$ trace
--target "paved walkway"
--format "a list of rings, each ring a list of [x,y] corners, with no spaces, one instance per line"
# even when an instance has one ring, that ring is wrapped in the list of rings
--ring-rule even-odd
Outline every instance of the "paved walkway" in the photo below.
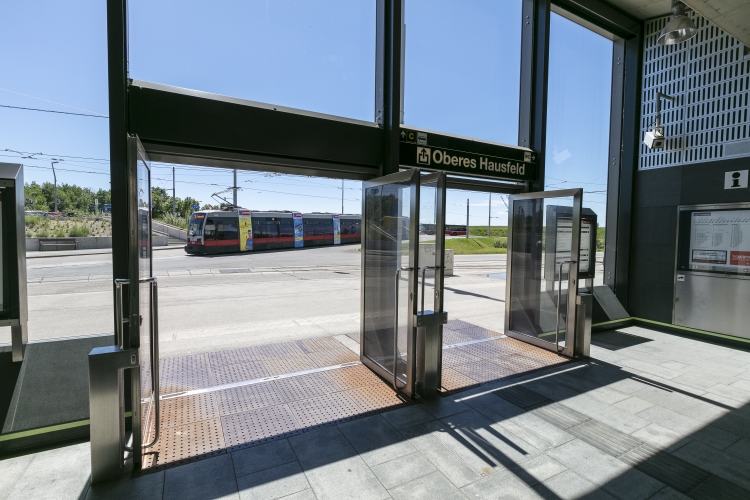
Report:
[[[318,429],[178,467],[94,487],[89,487],[89,448],[85,443],[0,461],[0,498],[108,498],[296,499],[389,498],[618,498],[622,499],[669,498],[750,498],[750,352],[633,327],[594,336],[591,361],[574,363],[503,382],[490,384],[449,397]]]

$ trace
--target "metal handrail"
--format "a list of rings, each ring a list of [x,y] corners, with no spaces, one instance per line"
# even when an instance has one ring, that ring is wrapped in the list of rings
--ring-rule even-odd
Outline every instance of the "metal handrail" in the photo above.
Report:
[[[564,260],[559,263],[558,284],[558,293],[557,308],[556,321],[555,342],[556,352],[560,352],[559,345],[559,333],[560,313],[561,295],[562,277],[562,273],[563,265],[567,263],[570,264],[577,262],[574,260]],[[568,283],[570,280],[570,271],[568,277]]]
[[[153,446],[158,440],[159,434],[160,401],[159,386],[159,366],[158,323],[158,285],[156,277],[139,278],[139,283],[149,283],[151,310],[150,350],[151,386],[151,398],[153,403],[154,425],[154,438],[149,442],[141,445],[143,449]],[[118,342],[121,348],[126,348],[124,338],[124,324],[129,322],[129,318],[123,318],[122,295],[122,286],[131,284],[129,279],[115,279],[116,290],[117,294],[115,308]],[[150,409],[145,422],[150,422]],[[126,447],[126,451],[133,451],[131,447]]]

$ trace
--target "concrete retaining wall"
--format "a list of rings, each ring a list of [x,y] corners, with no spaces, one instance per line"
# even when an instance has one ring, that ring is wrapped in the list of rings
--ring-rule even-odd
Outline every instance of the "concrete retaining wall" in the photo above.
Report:
[[[187,241],[187,231],[170,225],[168,225],[156,220],[152,220],[152,228],[157,231],[165,233],[170,237],[182,240],[183,241]]]
[[[77,247],[78,250],[96,249],[105,249],[112,248],[112,236],[108,237],[76,237]],[[26,252],[39,251],[39,238],[26,238]],[[152,235],[152,246],[167,246],[168,242],[168,237],[165,235]],[[55,239],[53,238],[45,238],[48,239]]]

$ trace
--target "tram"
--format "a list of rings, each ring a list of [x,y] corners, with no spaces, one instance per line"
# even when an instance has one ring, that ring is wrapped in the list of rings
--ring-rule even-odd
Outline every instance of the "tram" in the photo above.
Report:
[[[203,255],[317,246],[359,243],[361,239],[361,215],[343,215],[327,213],[304,213],[288,211],[254,211],[238,208],[227,210],[206,210],[193,213],[188,224],[186,253]]]
[[[463,225],[455,225],[445,224],[445,235],[452,236],[457,236],[466,235],[467,230],[467,226]],[[434,224],[420,223],[420,234],[434,235],[436,230],[436,225]]]

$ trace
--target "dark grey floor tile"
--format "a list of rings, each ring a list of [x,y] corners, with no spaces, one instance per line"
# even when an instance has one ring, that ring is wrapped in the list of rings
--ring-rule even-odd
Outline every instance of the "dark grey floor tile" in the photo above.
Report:
[[[31,462],[35,456],[30,454],[12,458],[5,459],[0,462],[0,470],[3,470],[0,474],[0,498],[6,498],[10,493],[13,487]]]
[[[377,478],[360,457],[356,456],[321,465],[304,472],[318,500],[342,500],[346,499],[377,500],[388,498],[388,493]]]
[[[576,499],[599,500],[614,500],[612,496],[572,471],[568,470],[532,487],[541,497],[549,499]]]
[[[694,441],[690,443],[674,452],[674,455],[684,460],[743,487],[750,490],[750,462],[741,459],[724,451],[718,450],[713,447]]]
[[[750,462],[750,439],[746,438],[742,438],[742,439],[736,442],[732,445],[728,447],[725,451],[737,457]]]
[[[357,456],[355,450],[336,425],[307,432],[288,439],[303,469],[308,470],[334,462]]]
[[[690,498],[669,486],[665,486],[648,500],[687,500]]]
[[[317,499],[312,489],[306,489],[308,490],[301,491],[285,497],[281,500],[317,500]]]
[[[90,467],[90,447],[88,442],[41,452],[36,454],[20,476],[8,495],[8,499],[26,500],[31,499],[38,500],[68,498],[77,498],[84,495],[89,485]]]
[[[521,479],[518,478],[509,471],[502,471],[481,479],[461,489],[462,493],[469,499],[485,500],[506,499],[538,499],[540,495]]]
[[[161,500],[164,489],[164,479],[165,475],[163,471],[147,474],[133,478],[126,472],[123,478],[117,481],[110,481],[96,485],[92,485],[89,489],[85,498],[87,500],[130,500],[135,499],[152,500]]]
[[[419,426],[416,426],[400,431],[438,470],[442,471],[453,484],[460,488],[475,481],[481,477],[481,475],[468,466],[461,458],[444,446],[437,437],[427,430]]]
[[[214,500],[219,499],[239,499],[238,491],[232,463],[231,455],[227,454],[166,470],[164,485],[164,500],[177,500],[210,498]]]
[[[287,439],[282,439],[277,441],[238,451],[232,453],[232,458],[236,476],[239,477],[267,469],[298,460]]]
[[[632,469],[626,464],[590,445],[579,440],[575,440],[549,451],[548,455],[563,465],[571,469],[587,480],[621,499],[645,499],[652,495],[662,488],[663,484],[651,477],[637,470]]]
[[[394,500],[402,499],[415,500],[423,499],[428,500],[439,499],[443,500],[458,499],[466,499],[466,496],[459,490],[444,476],[440,472],[436,472],[411,481],[388,491]]]
[[[367,464],[371,467],[415,452],[416,448],[406,439],[380,415],[373,416],[338,425],[340,430]]]
[[[431,414],[437,418],[441,418],[467,411],[471,409],[468,405],[455,400],[454,397],[439,397],[432,400],[424,402],[420,405],[422,407]]]
[[[718,449],[723,450],[728,448],[742,439],[739,435],[735,434],[712,425],[708,425],[691,434],[690,438]],[[749,461],[750,461],[750,449],[748,449],[747,457],[739,457]],[[746,442],[750,443],[750,439],[744,438]]]
[[[732,482],[726,480],[716,476],[712,476],[707,481],[688,494],[690,497],[697,500],[747,500],[750,496],[750,490],[745,489]]]
[[[370,468],[386,489],[390,489],[412,480],[426,475],[436,471],[435,467],[425,456],[418,452],[414,453]]]
[[[289,463],[237,478],[237,484],[241,499],[251,500],[274,500],[283,498],[289,495],[310,489],[310,486],[298,462]]]
[[[411,405],[402,408],[386,412],[382,414],[382,417],[394,427],[400,429],[424,423],[435,419],[436,417],[427,411],[420,405]]]
[[[750,417],[746,418],[742,416],[735,411],[732,412],[721,417],[712,422],[713,425],[729,432],[748,438],[750,438]]]

